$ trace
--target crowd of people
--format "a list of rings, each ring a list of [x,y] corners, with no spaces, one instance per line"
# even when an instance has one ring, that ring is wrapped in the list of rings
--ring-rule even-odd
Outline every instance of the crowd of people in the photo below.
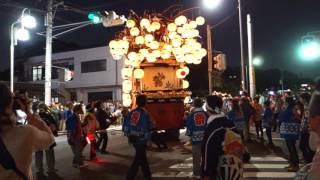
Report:
[[[137,95],[136,100],[137,107],[131,110],[122,106],[119,102],[113,103],[100,101],[92,102],[86,105],[82,103],[70,103],[64,106],[60,104],[54,104],[49,107],[42,103],[31,102],[26,91],[19,91],[13,95],[6,85],[0,83],[0,95],[2,99],[0,103],[0,179],[32,179],[31,163],[33,153],[35,157],[35,165],[39,174],[44,174],[43,157],[45,153],[48,174],[56,174],[54,149],[56,145],[54,138],[61,132],[66,132],[68,143],[73,154],[72,166],[76,168],[83,168],[87,166],[84,162],[83,149],[90,144],[90,160],[95,160],[98,152],[102,154],[107,154],[108,136],[107,130],[111,124],[122,124],[124,135],[128,137],[128,141],[136,149],[136,154],[127,174],[127,180],[135,179],[139,168],[141,166],[145,179],[151,179],[152,175],[148,163],[146,152],[149,140],[157,142],[158,147],[168,148],[166,144],[155,129],[155,125],[145,108],[147,100],[145,95]],[[284,140],[290,156],[289,165],[286,169],[291,172],[299,171],[299,158],[296,144],[297,140],[304,159],[304,164],[312,163],[308,175],[311,179],[319,176],[320,142],[320,81],[318,81],[313,94],[303,93],[298,96],[282,95],[258,96],[252,99],[244,95],[237,97],[224,97],[217,95],[211,95],[205,98],[195,98],[187,110],[185,117],[186,127],[186,135],[190,137],[192,147],[193,167],[193,176],[207,180],[216,179],[241,179],[243,174],[243,163],[249,161],[250,153],[246,147],[247,143],[252,142],[254,136],[250,132],[250,127],[255,128],[256,138],[264,142],[264,131],[266,135],[266,146],[271,148],[275,146],[272,138],[272,134],[279,133]],[[10,141],[13,137],[16,141]],[[24,149],[23,153],[18,149]]]

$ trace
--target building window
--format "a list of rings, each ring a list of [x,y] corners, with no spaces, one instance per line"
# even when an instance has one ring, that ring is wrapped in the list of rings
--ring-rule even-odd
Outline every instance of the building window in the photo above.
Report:
[[[113,100],[113,93],[111,91],[108,91],[104,92],[88,92],[88,102],[91,102],[100,100],[104,101],[109,100]]]
[[[35,66],[33,67],[32,68],[32,80],[34,81],[43,80],[43,67],[41,66]]]
[[[106,71],[106,59],[100,59],[102,60],[86,61],[81,63],[81,73],[97,72],[102,71]]]

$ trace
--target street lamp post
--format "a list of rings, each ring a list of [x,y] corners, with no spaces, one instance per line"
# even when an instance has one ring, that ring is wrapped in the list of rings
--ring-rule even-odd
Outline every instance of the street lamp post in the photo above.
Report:
[[[18,44],[18,40],[25,41],[29,39],[29,32],[24,28],[33,28],[36,26],[36,22],[34,17],[30,16],[30,11],[29,14],[25,14],[25,12],[29,9],[25,8],[24,8],[22,12],[21,17],[11,25],[10,30],[10,42],[11,40],[10,47],[10,88],[11,92],[14,92],[14,47]],[[18,24],[20,24],[20,29],[17,29],[15,26]]]
[[[241,10],[242,12],[241,5],[241,0],[238,0],[238,5],[239,21],[240,37],[240,41],[241,65],[241,89],[243,90],[247,90],[246,85],[245,71],[244,58],[243,38],[242,31],[242,15]],[[203,4],[209,8],[216,8],[221,2],[221,0],[203,0]]]

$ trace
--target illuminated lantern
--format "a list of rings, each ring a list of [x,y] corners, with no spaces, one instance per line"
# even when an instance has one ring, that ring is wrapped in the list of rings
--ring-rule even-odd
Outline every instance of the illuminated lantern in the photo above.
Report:
[[[182,67],[182,68],[186,73],[186,75],[188,75],[190,71],[188,67],[186,66]]]
[[[175,47],[180,47],[181,45],[181,39],[177,38],[173,38],[175,39],[172,39],[172,46]]]
[[[189,64],[193,63],[194,59],[194,56],[192,54],[189,54],[185,55],[185,62]]]
[[[154,53],[148,53],[146,57],[147,61],[151,63],[151,62],[155,62],[156,61],[156,57],[152,54]]]
[[[177,33],[175,32],[169,32],[169,36],[168,34],[169,39],[174,39],[176,37]]]
[[[140,45],[144,44],[144,37],[142,36],[137,36],[135,39],[135,43]]]
[[[189,24],[191,28],[195,29],[197,26],[197,22],[195,21],[190,21]]]
[[[131,68],[123,68],[121,71],[122,78],[124,79],[128,79],[132,77],[133,69]]]
[[[152,22],[151,27],[153,28],[151,29],[158,30],[159,30],[161,26],[162,25],[158,22]]]
[[[128,53],[128,59],[131,61],[135,61],[137,58],[137,53],[135,52],[132,52]]]
[[[152,41],[150,45],[150,48],[153,49],[158,49],[159,47],[159,42],[157,41]]]
[[[182,79],[186,77],[187,75],[186,71],[183,69],[177,69],[176,73],[176,77],[180,79]]]
[[[138,28],[136,27],[134,27],[130,29],[130,35],[133,36],[138,36],[140,32]]]
[[[207,50],[203,48],[201,48],[200,51],[201,56],[204,57],[207,55]]]
[[[142,79],[144,76],[144,71],[141,69],[135,69],[134,72],[134,78],[138,79]]]
[[[142,27],[146,27],[145,28],[150,26],[150,21],[147,19],[143,18],[140,22],[140,26]]]
[[[183,89],[187,89],[189,86],[189,82],[185,80],[183,80],[182,83],[182,87]]]
[[[171,57],[171,53],[168,51],[165,50],[161,51],[161,58],[166,59],[167,59]]]
[[[122,99],[125,100],[131,100],[131,95],[127,93],[123,93],[122,95]]]
[[[185,39],[185,44],[187,44],[190,45],[188,44],[192,45],[194,45],[192,44],[197,42],[196,39],[188,38],[189,39]]]
[[[141,53],[137,53],[137,58],[136,56],[137,59],[136,60],[140,62],[142,62],[144,59],[144,55]]]
[[[185,97],[184,102],[184,104],[187,104],[192,100],[190,96],[186,96],[188,97]]]
[[[145,57],[147,57],[148,52],[149,53],[147,49],[140,49],[139,52],[140,53]]]
[[[194,59],[193,64],[197,64],[195,65],[201,64],[202,60],[201,62],[201,59]]]
[[[132,82],[129,80],[124,80],[122,84],[122,89],[124,93],[130,93],[130,92],[132,89]]]
[[[128,20],[126,24],[127,27],[129,28],[133,28],[135,25],[135,21],[133,20]]]
[[[201,44],[198,42],[194,42],[196,43],[192,44],[193,49],[201,49]]]
[[[183,33],[184,29],[182,27],[178,27],[177,30],[178,33],[181,34]]]
[[[189,24],[185,24],[181,27],[186,30],[188,29],[191,29],[191,26]]]
[[[144,39],[145,39],[146,44],[148,42],[152,42],[154,40],[154,36],[150,34],[146,34]]]
[[[169,44],[164,44],[163,49],[169,52],[173,51],[172,50],[172,46]]]
[[[125,59],[124,62],[124,64],[128,66],[131,65],[131,61],[127,59]]]
[[[117,41],[113,40],[109,42],[109,47],[111,48],[115,48],[117,45]]]
[[[179,55],[177,56],[176,57],[176,61],[182,63],[185,61],[185,56],[183,55]]]
[[[205,21],[205,18],[201,16],[200,16],[196,18],[196,21],[197,25],[204,25]]]
[[[158,58],[162,55],[161,54],[160,50],[153,50],[152,53],[153,56],[157,58]]]
[[[172,23],[170,23],[170,25],[169,23],[167,27],[168,31],[173,32],[175,32],[177,28],[176,24]]]
[[[191,31],[192,35],[192,37],[198,37],[199,35],[199,31],[195,29]]]
[[[175,19],[175,24],[179,26],[185,24],[187,22],[187,18],[184,16],[182,15],[178,17]]]

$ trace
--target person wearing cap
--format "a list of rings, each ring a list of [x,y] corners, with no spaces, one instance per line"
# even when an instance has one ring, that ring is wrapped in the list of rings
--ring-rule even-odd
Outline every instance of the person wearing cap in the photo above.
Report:
[[[225,174],[226,176],[223,178],[220,171],[222,168],[221,164],[221,160],[224,156],[224,151],[223,142],[225,142],[225,135],[228,129],[235,132],[235,127],[233,123],[221,112],[222,105],[223,103],[221,98],[217,96],[213,95],[214,96],[208,96],[207,99],[206,105],[205,107],[209,116],[206,129],[204,133],[203,143],[202,148],[202,159],[201,164],[202,176],[204,180],[229,179],[233,180],[238,178],[241,179],[242,177],[242,162],[235,163],[238,168],[224,168]],[[238,134],[238,139],[242,140],[241,139]],[[227,169],[233,169],[233,172]],[[231,174],[235,174],[233,176],[231,179]]]
[[[190,137],[191,138],[192,146],[193,166],[193,175],[196,176],[200,176],[201,170],[201,151],[202,141],[207,122],[208,116],[207,114],[202,107],[203,106],[203,102],[200,98],[196,98],[193,103],[194,109],[191,113],[187,118],[187,128],[186,135]]]
[[[152,123],[149,115],[145,108],[146,103],[147,99],[145,95],[138,95],[136,98],[136,103],[138,107],[134,109],[127,115],[123,126],[123,130],[124,134],[128,137],[129,143],[133,145],[135,149],[136,153],[132,164],[127,174],[127,180],[133,180],[136,176],[140,165],[141,166],[144,177],[147,180],[151,180],[151,174],[146,154],[147,143],[150,138],[150,134]]]

